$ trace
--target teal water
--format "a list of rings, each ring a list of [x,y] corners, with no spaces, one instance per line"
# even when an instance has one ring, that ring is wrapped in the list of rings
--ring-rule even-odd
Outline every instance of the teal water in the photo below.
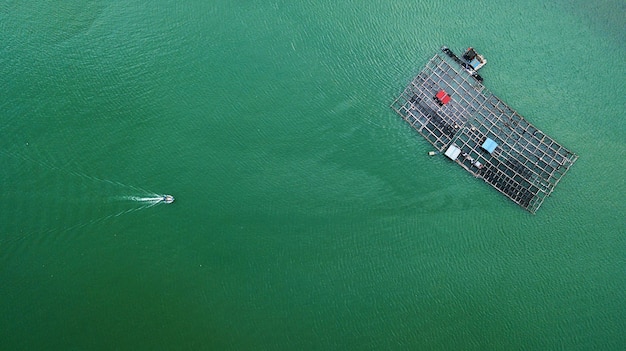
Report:
[[[0,350],[619,350],[626,346],[625,169],[626,52],[624,2],[542,1],[442,2],[410,1],[193,1],[184,3],[169,0],[109,2],[60,1],[6,1],[0,4],[0,198]],[[394,98],[442,44],[458,51],[471,44],[490,61],[482,72],[486,86],[529,120],[581,157],[534,216],[441,157],[428,157],[429,144],[388,108]],[[167,193],[177,196],[174,205],[151,205],[135,198]]]

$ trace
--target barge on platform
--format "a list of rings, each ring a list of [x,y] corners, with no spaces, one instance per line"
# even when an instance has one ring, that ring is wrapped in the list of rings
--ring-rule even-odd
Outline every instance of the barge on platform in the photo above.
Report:
[[[460,58],[445,46],[430,59],[426,65],[392,104],[394,110],[436,148],[438,152],[443,154],[476,177],[480,178],[526,210],[535,213],[560,180],[577,159],[577,155],[570,151],[527,121],[513,109],[485,88],[483,80],[477,71],[488,62],[471,47]]]

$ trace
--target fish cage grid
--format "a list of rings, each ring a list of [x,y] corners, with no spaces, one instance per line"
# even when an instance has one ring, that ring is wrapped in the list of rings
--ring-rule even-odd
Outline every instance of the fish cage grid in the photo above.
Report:
[[[458,57],[445,47],[435,54],[392,104],[392,108],[440,152],[448,150],[457,151],[451,159],[476,177],[482,179],[519,205],[532,213],[536,212],[579,156],[570,151],[527,121],[519,114],[487,89],[474,71],[464,66]],[[450,97],[443,103],[436,97],[442,91]],[[492,150],[485,149],[487,139],[496,147]]]

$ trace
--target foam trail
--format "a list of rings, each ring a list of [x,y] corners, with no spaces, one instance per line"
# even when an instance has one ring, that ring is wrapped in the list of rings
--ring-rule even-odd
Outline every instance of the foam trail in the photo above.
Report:
[[[147,203],[150,204],[154,204],[159,203],[164,201],[164,195],[155,194],[151,194],[151,196],[129,196],[123,197],[123,199],[128,200],[139,202]]]

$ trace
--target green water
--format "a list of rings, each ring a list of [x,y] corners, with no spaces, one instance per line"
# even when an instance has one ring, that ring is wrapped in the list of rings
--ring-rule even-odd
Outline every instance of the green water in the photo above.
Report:
[[[625,196],[626,25],[624,1],[585,2],[497,1],[487,3],[444,1],[139,1],[4,1],[0,7],[0,350],[616,350],[626,346],[626,211]],[[441,157],[427,157],[431,146],[388,108],[395,97],[442,44],[458,51],[471,44],[490,61],[482,72],[487,87],[532,122],[581,157],[534,216]],[[174,205],[150,205],[132,198],[168,193],[177,196]]]

